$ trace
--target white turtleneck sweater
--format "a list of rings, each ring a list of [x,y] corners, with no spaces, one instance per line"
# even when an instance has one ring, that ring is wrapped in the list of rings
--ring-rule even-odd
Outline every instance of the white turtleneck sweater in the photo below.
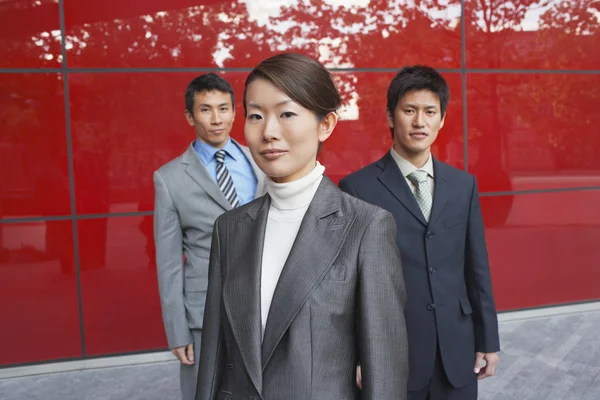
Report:
[[[263,251],[261,281],[261,319],[263,336],[265,329],[268,315],[275,289],[282,271],[298,232],[304,216],[321,182],[325,168],[318,161],[316,167],[307,175],[297,180],[286,183],[276,183],[267,178],[267,191],[271,199],[270,207],[267,221]]]

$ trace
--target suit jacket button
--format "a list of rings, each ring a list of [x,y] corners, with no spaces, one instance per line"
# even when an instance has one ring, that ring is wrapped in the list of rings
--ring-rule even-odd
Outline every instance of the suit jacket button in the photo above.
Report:
[[[430,267],[429,270],[430,273],[432,274],[436,272],[436,270],[432,267]]]
[[[429,304],[427,307],[427,308],[429,311],[433,311],[435,307],[435,304],[431,303],[433,304]]]
[[[432,233],[434,232],[429,231],[426,233],[426,237],[428,238],[432,238],[434,234]]]

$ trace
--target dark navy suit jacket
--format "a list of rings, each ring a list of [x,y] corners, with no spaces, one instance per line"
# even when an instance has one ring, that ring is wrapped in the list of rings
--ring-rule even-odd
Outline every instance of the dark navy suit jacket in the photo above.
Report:
[[[438,342],[444,368],[451,384],[458,388],[474,383],[476,376],[473,371],[476,352],[499,352],[499,341],[497,315],[494,302],[483,223],[476,181],[472,175],[434,159],[434,188],[433,207],[428,224],[425,219],[411,190],[389,151],[383,158],[342,179],[339,186],[345,192],[391,212],[397,223],[396,241],[400,251],[408,297],[405,312],[408,330],[409,348],[409,390],[420,390],[426,387],[432,375]]]

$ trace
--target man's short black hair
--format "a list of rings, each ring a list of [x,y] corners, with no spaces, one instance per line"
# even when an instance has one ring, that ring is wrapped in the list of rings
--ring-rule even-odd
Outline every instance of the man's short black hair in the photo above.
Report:
[[[232,108],[234,108],[234,92],[231,84],[220,76],[214,73],[209,73],[198,76],[189,83],[185,95],[185,102],[187,111],[193,114],[193,111],[195,94],[207,91],[219,91],[225,93],[229,93],[231,97]]]
[[[428,90],[436,94],[439,98],[442,118],[444,117],[449,102],[450,96],[448,85],[442,76],[434,69],[428,66],[416,65],[402,68],[393,79],[388,88],[387,99],[387,111],[393,116],[397,105],[400,100],[406,93],[416,90]]]

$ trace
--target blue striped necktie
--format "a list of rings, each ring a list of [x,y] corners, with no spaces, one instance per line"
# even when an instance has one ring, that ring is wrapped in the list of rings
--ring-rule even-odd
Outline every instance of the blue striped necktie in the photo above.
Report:
[[[215,158],[217,162],[216,173],[217,171],[217,183],[220,189],[228,201],[232,206],[234,208],[240,205],[239,199],[231,176],[229,171],[224,163],[225,155],[226,154],[225,150],[220,150],[215,153]]]

